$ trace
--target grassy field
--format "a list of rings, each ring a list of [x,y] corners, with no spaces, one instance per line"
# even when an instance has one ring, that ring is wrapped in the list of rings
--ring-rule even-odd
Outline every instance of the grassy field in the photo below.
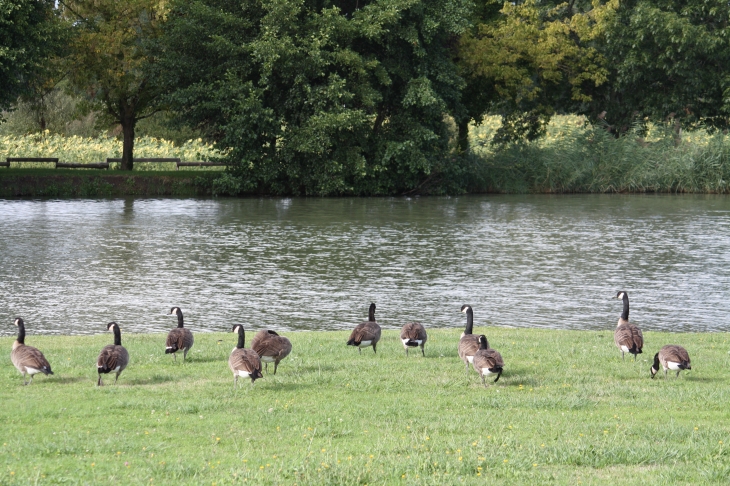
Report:
[[[232,333],[198,333],[187,363],[164,354],[164,335],[122,335],[132,360],[116,386],[96,387],[95,359],[100,348],[112,341],[110,334],[87,337],[34,337],[31,323],[26,343],[39,347],[52,364],[55,376],[39,376],[27,388],[8,358],[13,338],[0,338],[7,355],[0,367],[0,484],[306,484],[725,484],[730,474],[730,356],[726,333],[696,334],[646,333],[646,348],[639,360],[622,362],[610,330],[600,332],[497,328],[478,328],[503,355],[507,366],[501,380],[485,389],[472,369],[467,376],[455,352],[460,330],[430,330],[425,359],[413,352],[407,359],[394,331],[384,331],[377,355],[345,346],[347,332],[288,332],[294,352],[280,366],[276,376],[267,374],[253,386],[247,380],[235,391],[226,360],[236,340]],[[667,343],[682,344],[689,350],[693,369],[676,378],[648,378],[653,353]]]

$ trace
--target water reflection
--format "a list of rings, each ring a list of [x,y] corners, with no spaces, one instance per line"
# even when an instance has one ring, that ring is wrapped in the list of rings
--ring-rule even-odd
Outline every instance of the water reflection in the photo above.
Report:
[[[730,236],[730,199],[722,196],[471,196],[455,198],[375,199],[143,199],[48,201],[0,201],[0,324],[0,335],[13,335],[12,317],[23,316],[33,333],[85,334],[102,332],[104,324],[115,319],[128,332],[163,331],[174,325],[164,315],[174,304],[181,307],[192,330],[227,330],[238,321],[253,329],[270,326],[280,329],[346,329],[365,318],[370,301],[378,303],[378,321],[386,327],[397,328],[407,321],[419,320],[432,327],[462,327],[461,304],[473,304],[476,324],[579,329],[612,329],[621,310],[620,302],[611,299],[620,288],[630,292],[633,319],[647,330],[726,330]]]

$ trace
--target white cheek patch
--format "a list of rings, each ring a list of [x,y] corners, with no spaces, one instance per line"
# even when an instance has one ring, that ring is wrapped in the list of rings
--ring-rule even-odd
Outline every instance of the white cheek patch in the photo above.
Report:
[[[667,364],[668,369],[669,369],[674,371],[682,369],[680,367],[680,363],[668,361]]]
[[[617,297],[617,299],[621,299],[621,300],[623,299],[625,294],[622,291]]]
[[[360,347],[367,347],[371,345],[372,343],[372,341],[370,340],[366,341],[361,341],[359,348]]]

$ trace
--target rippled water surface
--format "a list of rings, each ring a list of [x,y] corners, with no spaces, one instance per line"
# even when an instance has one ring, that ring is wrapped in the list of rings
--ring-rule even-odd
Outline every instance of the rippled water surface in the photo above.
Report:
[[[365,319],[370,301],[377,303],[376,319],[388,329],[416,319],[431,327],[462,327],[466,318],[459,311],[463,303],[473,304],[476,325],[612,330],[621,311],[621,302],[610,299],[621,289],[631,295],[631,318],[646,330],[721,331],[729,329],[730,198],[719,196],[611,196],[473,196],[453,198],[379,199],[139,199],[47,201],[0,201],[0,335],[14,335],[13,317],[23,316],[30,334],[87,334],[103,332],[108,321],[118,321],[125,332],[165,331],[176,324],[174,318],[163,315],[174,305],[183,308],[187,326],[194,330],[230,330],[232,323],[243,323],[249,329],[344,329]]]

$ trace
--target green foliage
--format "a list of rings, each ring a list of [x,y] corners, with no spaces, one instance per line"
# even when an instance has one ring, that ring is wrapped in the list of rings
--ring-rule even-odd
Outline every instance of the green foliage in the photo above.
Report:
[[[580,111],[583,104],[592,102],[591,89],[604,84],[608,77],[608,62],[600,51],[597,39],[602,35],[618,4],[616,0],[587,3],[581,7],[574,2],[552,5],[532,0],[518,3],[505,3],[499,15],[477,24],[476,29],[463,35],[460,40],[460,67],[472,83],[491,86],[481,103],[489,103],[488,112],[503,116],[503,122],[493,141],[500,144],[524,138],[531,140],[543,134],[550,117],[558,111],[569,112]]]
[[[673,117],[686,126],[701,120],[705,125],[728,127],[730,83],[730,5],[726,2],[710,0],[671,1],[635,0],[622,3],[605,34],[602,49],[611,66],[611,81],[596,92],[595,101],[588,111],[593,117],[604,111],[615,132],[626,131],[636,119],[646,117],[659,122]]]
[[[473,369],[467,374],[455,351],[461,329],[430,329],[424,356],[406,356],[395,330],[385,330],[376,354],[346,346],[347,332],[288,332],[294,349],[274,374],[268,373],[253,386],[244,380],[236,391],[226,362],[236,337],[230,333],[199,333],[185,364],[164,354],[165,334],[122,334],[122,342],[130,354],[130,363],[115,385],[96,388],[95,359],[100,349],[111,342],[109,333],[91,336],[26,336],[26,342],[42,350],[54,369],[54,376],[37,376],[26,388],[7,356],[0,364],[0,420],[9,432],[0,439],[0,479],[1,483],[234,484],[574,484],[725,484],[729,470],[727,405],[730,395],[726,333],[645,333],[646,346],[638,361],[622,361],[610,328],[605,331],[568,331],[491,327],[478,329],[505,358],[505,373],[485,390]],[[678,377],[649,379],[652,354],[667,342],[684,345],[692,357],[692,369]],[[0,338],[0,348],[10,350],[13,337]]]
[[[66,27],[59,17],[52,0],[0,0],[0,110],[8,109],[20,96],[32,93],[35,88],[46,81],[49,69],[49,58],[60,55],[64,52],[67,39]]]
[[[257,189],[277,194],[389,194],[409,191],[447,170],[450,136],[443,115],[459,110],[461,80],[454,71],[448,42],[465,29],[468,2],[439,0],[386,0],[371,2],[293,2],[286,0],[227,2],[209,0],[177,3],[171,11],[158,66],[164,79],[175,88],[169,98],[182,119],[204,131],[230,150],[226,159],[236,164],[235,173],[246,191]]]

